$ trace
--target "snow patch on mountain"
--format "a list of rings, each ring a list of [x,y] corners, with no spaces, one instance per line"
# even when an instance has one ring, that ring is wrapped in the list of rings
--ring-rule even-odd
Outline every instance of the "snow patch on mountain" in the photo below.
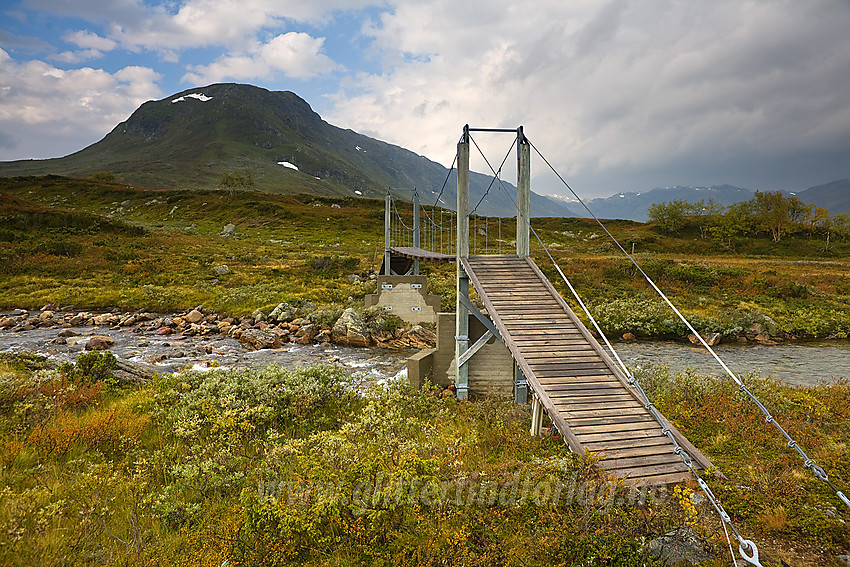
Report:
[[[198,100],[202,102],[205,102],[213,99],[207,96],[202,93],[193,93],[187,95],[176,98],[171,101],[173,103],[183,102],[188,98],[193,98]]]

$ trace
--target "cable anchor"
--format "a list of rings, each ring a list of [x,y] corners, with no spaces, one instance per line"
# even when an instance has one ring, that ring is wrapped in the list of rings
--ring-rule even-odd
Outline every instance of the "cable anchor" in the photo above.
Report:
[[[756,544],[750,540],[744,540],[740,540],[739,552],[742,558],[749,563],[758,567],[763,567],[759,560],[759,553]],[[753,551],[751,555],[748,555],[749,550]]]

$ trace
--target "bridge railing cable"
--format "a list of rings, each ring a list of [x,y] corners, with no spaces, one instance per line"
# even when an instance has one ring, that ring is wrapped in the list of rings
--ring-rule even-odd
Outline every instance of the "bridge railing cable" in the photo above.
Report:
[[[696,469],[691,456],[679,443],[646,393],[623,362],[579,295],[543,242],[538,233],[531,227],[532,232],[554,266],[559,275],[566,284],[588,318],[614,357],[626,376],[628,383],[634,387],[638,393],[644,406],[651,414],[661,427],[662,433],[670,440],[673,447],[673,453],[679,456],[683,463],[695,477],[700,487],[720,517],[725,527],[729,526],[739,543],[739,552],[742,558],[751,564],[760,567],[758,548],[755,543],[744,538],[732,522],[731,518],[708,485]],[[496,173],[489,161],[470,135],[470,138],[493,173]],[[513,198],[504,186],[499,179],[501,187],[509,197]]]

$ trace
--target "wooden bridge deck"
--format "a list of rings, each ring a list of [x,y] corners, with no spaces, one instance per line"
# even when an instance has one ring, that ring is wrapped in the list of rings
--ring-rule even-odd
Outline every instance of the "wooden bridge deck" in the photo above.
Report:
[[[392,253],[414,260],[448,262],[455,262],[455,256],[453,255],[438,253],[414,247],[392,247],[390,249]]]
[[[627,378],[608,356],[531,259],[522,259],[515,255],[462,257],[461,263],[482,300],[490,316],[538,399],[572,450],[580,454],[590,451],[601,454],[599,466],[635,485],[679,482],[692,477],[680,458],[673,453],[673,445],[661,431],[661,427],[641,402],[638,392],[627,383]],[[712,464],[665,419],[666,425],[701,470]]]

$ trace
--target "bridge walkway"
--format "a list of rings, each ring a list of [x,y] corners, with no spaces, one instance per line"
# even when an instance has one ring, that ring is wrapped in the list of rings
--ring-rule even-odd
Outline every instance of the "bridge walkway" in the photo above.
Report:
[[[600,455],[599,466],[635,485],[681,482],[692,478],[658,423],[641,402],[637,391],[628,384],[626,376],[607,354],[532,260],[514,255],[486,255],[461,258],[461,264],[534,393],[571,449],[579,455],[589,451]],[[701,470],[711,467],[711,463],[665,418],[665,424]]]

